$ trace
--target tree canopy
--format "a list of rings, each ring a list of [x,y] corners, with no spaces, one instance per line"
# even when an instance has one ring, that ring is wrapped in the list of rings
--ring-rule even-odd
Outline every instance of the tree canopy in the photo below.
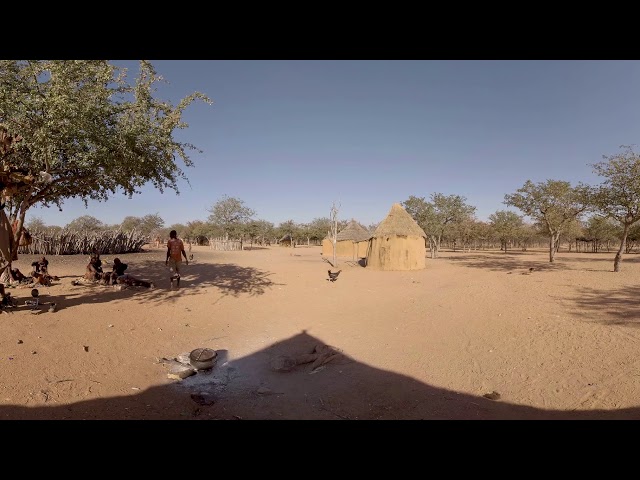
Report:
[[[66,198],[105,201],[118,191],[132,198],[144,185],[150,184],[162,192],[169,188],[179,194],[178,180],[188,180],[178,160],[186,167],[193,166],[188,153],[198,149],[193,145],[178,141],[173,133],[189,126],[181,119],[185,108],[196,100],[213,103],[206,95],[195,91],[175,104],[156,98],[156,84],[164,80],[148,61],[140,61],[138,76],[130,81],[127,70],[104,60],[0,60],[0,126],[7,138],[13,139],[0,154],[0,187],[11,217],[19,220],[19,236],[26,211],[35,204],[61,207]]]
[[[554,262],[560,236],[567,227],[589,208],[591,199],[591,189],[587,186],[580,184],[573,188],[568,181],[549,180],[535,184],[528,179],[523,186],[514,193],[505,195],[505,204],[519,209],[526,215],[544,227],[549,236],[550,262]]]
[[[208,221],[220,227],[227,235],[241,234],[244,224],[248,222],[255,214],[254,210],[246,206],[244,201],[235,197],[224,195],[208,210],[210,213]]]
[[[622,152],[615,155],[603,156],[604,161],[592,165],[594,172],[604,179],[597,188],[593,199],[593,203],[596,209],[605,216],[616,220],[620,223],[623,229],[620,246],[614,260],[614,271],[619,272],[620,264],[630,227],[640,219],[640,156],[629,146],[622,146]]]

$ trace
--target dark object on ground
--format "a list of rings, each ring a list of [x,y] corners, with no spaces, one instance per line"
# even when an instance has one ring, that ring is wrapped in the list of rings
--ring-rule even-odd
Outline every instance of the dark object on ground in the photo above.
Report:
[[[200,393],[198,394],[191,394],[190,396],[193,401],[200,405],[207,406],[215,404],[215,400],[211,394],[205,393]]]
[[[484,394],[483,397],[492,400],[497,400],[501,397],[499,393],[495,391],[493,391],[490,393]]]
[[[328,270],[329,279],[331,282],[335,282],[337,280],[339,273],[340,275],[341,270],[339,270],[336,272],[331,272],[331,270]]]
[[[217,360],[217,351],[207,348],[197,348],[190,353],[189,358],[191,365],[198,370],[204,370],[212,368],[215,364]]]

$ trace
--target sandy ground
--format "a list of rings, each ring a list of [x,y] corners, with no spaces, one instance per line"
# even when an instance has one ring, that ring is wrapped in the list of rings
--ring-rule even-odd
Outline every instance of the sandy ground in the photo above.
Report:
[[[133,275],[156,282],[156,289],[135,288],[118,291],[109,286],[72,286],[72,281],[82,275],[88,256],[50,256],[50,273],[61,278],[50,287],[40,287],[41,303],[56,302],[58,311],[49,313],[46,304],[35,314],[23,302],[30,298],[30,289],[9,289],[21,306],[0,316],[0,419],[429,419],[640,419],[640,382],[638,285],[640,256],[625,255],[620,273],[612,273],[614,254],[560,253],[555,264],[549,264],[546,251],[512,252],[443,252],[440,259],[428,259],[425,270],[409,272],[379,272],[342,262],[342,271],[335,284],[327,281],[328,264],[322,259],[320,247],[294,248],[275,247],[239,252],[220,252],[194,246],[194,261],[186,267],[180,290],[170,290],[164,248],[120,256]],[[181,380],[168,378],[169,366],[160,360],[206,346],[219,352],[215,368]],[[316,370],[308,362],[285,372],[273,370],[279,359],[311,353],[317,344],[329,345],[344,354]],[[35,256],[22,255],[14,265],[27,273]],[[108,266],[114,255],[102,255]]]

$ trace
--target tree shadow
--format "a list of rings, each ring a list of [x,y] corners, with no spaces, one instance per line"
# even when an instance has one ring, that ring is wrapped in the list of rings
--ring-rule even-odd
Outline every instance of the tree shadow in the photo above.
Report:
[[[63,295],[52,294],[48,287],[39,287],[42,302],[56,303],[59,310],[86,303],[101,304],[120,299],[134,299],[140,302],[175,302],[182,297],[205,294],[209,289],[214,288],[223,296],[239,297],[244,295],[254,297],[262,295],[275,286],[284,284],[274,282],[269,278],[273,273],[250,267],[244,267],[233,264],[207,263],[194,262],[182,266],[182,276],[179,288],[171,289],[170,273],[163,260],[146,258],[141,254],[134,254],[135,257],[119,256],[128,266],[127,272],[136,278],[155,283],[155,288],[151,289],[144,287],[127,287],[120,291],[111,286],[105,286],[98,283],[73,286],[70,293]],[[29,296],[30,290],[17,287],[10,290],[15,298],[19,298],[19,302],[24,303],[24,299]],[[64,282],[69,283],[80,278],[84,272],[80,272],[77,277],[61,277],[54,285]],[[112,265],[105,263],[103,267],[105,271],[110,271]]]
[[[640,286],[627,286],[629,287],[613,290],[597,289],[585,287],[580,289],[580,294],[571,299],[580,310],[580,316],[605,325],[622,325],[640,328],[640,306],[637,299],[640,298]],[[610,318],[614,318],[611,320],[604,320],[603,317]]]
[[[314,346],[323,342],[304,331],[255,353],[235,360],[226,361],[224,354],[213,369],[164,386],[154,386],[142,391],[113,397],[79,401],[56,405],[79,393],[89,394],[98,382],[85,377],[86,371],[74,378],[50,381],[30,397],[27,406],[0,404],[0,419],[25,420],[83,419],[196,420],[206,419],[251,420],[493,420],[606,420],[640,419],[640,407],[611,410],[548,410],[512,403],[506,398],[492,400],[479,395],[458,392],[423,383],[407,376],[373,367],[356,361],[346,355],[315,370],[308,364],[299,365],[288,371],[275,371],[272,367],[274,358],[310,353]],[[166,366],[159,363],[157,376],[166,378]]]
[[[480,254],[467,253],[454,256],[445,257],[447,261],[465,267],[483,269],[492,271],[496,271],[518,273],[528,273],[532,267],[536,271],[552,271],[566,269],[562,264],[562,260],[557,259],[554,263],[541,261],[538,254],[534,257],[524,253],[519,253],[488,252]],[[432,260],[427,257],[427,261]]]

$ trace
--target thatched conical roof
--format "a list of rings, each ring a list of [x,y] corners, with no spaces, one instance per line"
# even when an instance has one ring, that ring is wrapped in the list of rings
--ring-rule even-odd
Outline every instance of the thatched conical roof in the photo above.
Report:
[[[350,240],[356,242],[365,241],[372,237],[372,233],[362,227],[359,223],[352,219],[347,226],[343,229],[337,234],[336,239],[338,241]]]
[[[372,236],[376,237],[380,236],[391,235],[416,236],[427,237],[424,231],[402,206],[398,203],[394,203],[386,218],[379,224]]]

